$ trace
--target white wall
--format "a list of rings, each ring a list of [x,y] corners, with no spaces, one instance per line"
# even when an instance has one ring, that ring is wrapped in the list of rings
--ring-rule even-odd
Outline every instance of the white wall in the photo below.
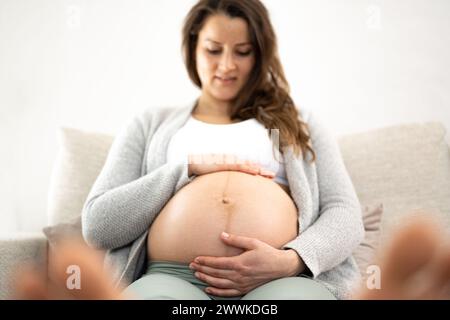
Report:
[[[0,0],[0,167],[0,232],[35,231],[46,225],[46,198],[49,178],[57,150],[56,132],[59,126],[69,126],[114,134],[129,116],[144,108],[183,104],[197,96],[198,92],[189,81],[182,62],[180,48],[180,31],[184,16],[195,1],[165,0],[127,0]],[[297,104],[316,110],[337,135],[400,123],[422,121],[441,121],[450,130],[450,1],[446,0],[302,0],[264,0],[270,11],[279,39],[281,57]]]

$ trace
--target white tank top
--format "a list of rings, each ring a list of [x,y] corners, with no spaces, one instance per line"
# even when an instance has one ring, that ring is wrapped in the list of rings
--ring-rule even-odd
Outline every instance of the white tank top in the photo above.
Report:
[[[254,118],[231,124],[213,124],[204,122],[196,119],[191,115],[187,122],[174,135],[169,142],[167,153],[167,162],[172,163],[187,162],[188,154],[233,154],[240,160],[250,160],[258,163],[264,168],[272,171],[276,173],[274,181],[281,184],[288,185],[286,177],[283,156],[273,146],[272,140],[277,138],[277,133],[273,131],[270,137],[266,128]]]

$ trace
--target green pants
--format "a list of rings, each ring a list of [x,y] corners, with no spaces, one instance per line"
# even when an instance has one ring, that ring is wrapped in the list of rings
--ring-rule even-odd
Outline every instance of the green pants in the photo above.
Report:
[[[153,261],[149,263],[147,271],[143,276],[128,286],[123,292],[135,299],[153,300],[157,299],[180,300],[282,300],[335,300],[336,298],[323,286],[314,280],[304,277],[292,277],[276,279],[258,287],[242,296],[232,297],[221,297],[208,294],[203,290],[209,285],[195,277],[194,272],[187,264],[165,261]]]

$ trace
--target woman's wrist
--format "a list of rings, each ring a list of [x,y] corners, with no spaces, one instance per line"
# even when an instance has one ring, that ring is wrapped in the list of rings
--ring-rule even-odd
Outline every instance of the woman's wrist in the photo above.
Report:
[[[296,276],[301,273],[305,271],[306,267],[303,261],[296,251],[292,249],[287,249],[289,250],[281,250],[283,251],[283,255],[285,258],[284,262],[286,267],[285,276],[289,277]]]

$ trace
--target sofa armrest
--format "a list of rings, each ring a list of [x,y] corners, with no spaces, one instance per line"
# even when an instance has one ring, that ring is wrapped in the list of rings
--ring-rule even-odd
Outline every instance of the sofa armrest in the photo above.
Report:
[[[47,273],[47,239],[43,233],[19,233],[21,234],[5,235],[0,235],[0,299],[9,299],[13,293],[13,290],[11,281],[14,273],[18,267],[30,264],[42,266],[44,272]]]

